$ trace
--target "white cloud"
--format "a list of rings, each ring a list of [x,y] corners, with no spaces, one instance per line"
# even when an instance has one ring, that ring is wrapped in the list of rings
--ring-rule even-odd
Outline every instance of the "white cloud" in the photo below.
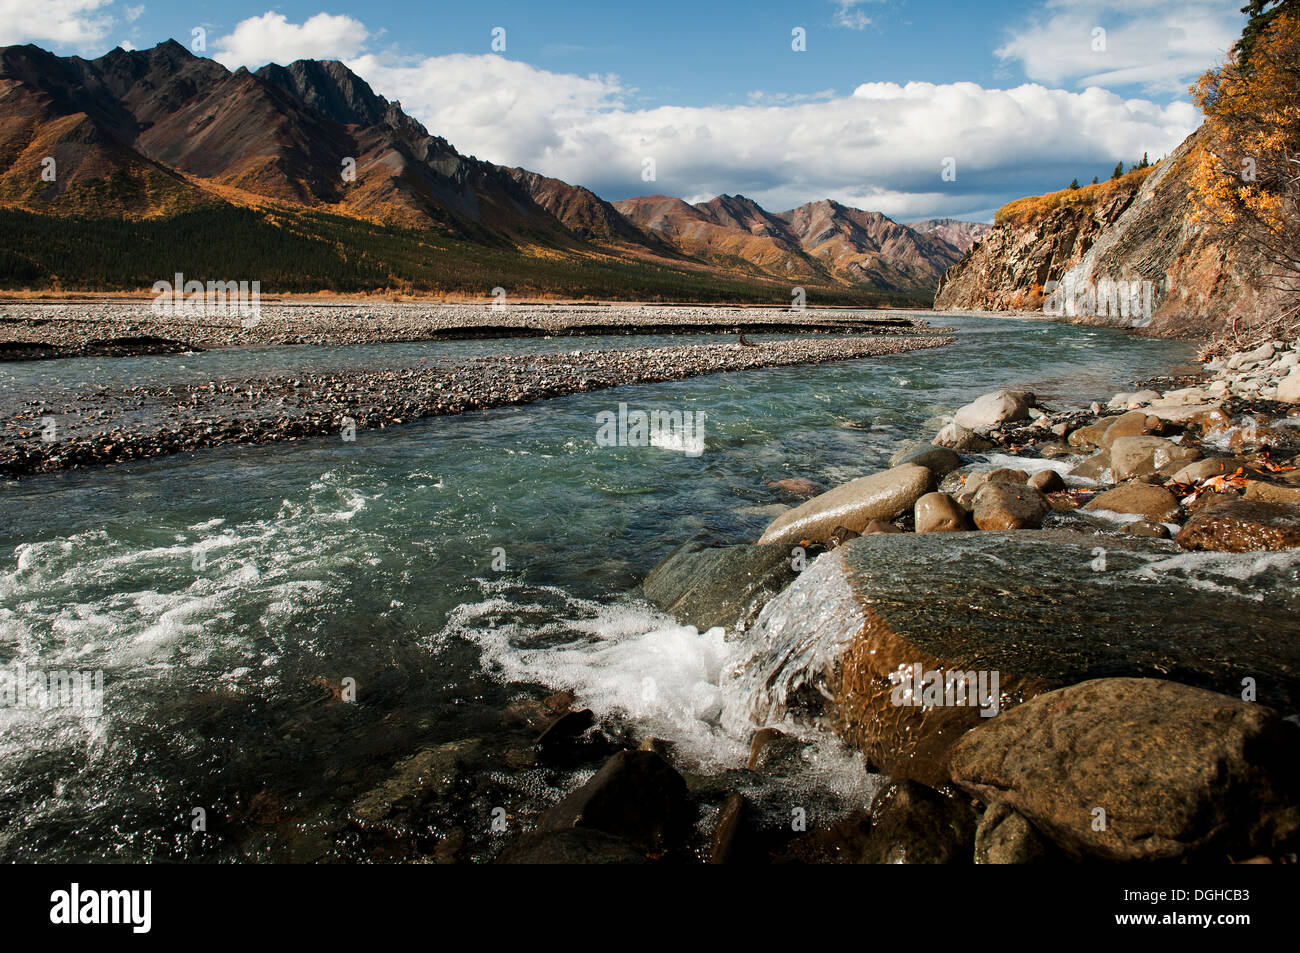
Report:
[[[878,2],[878,0],[830,0],[836,7],[833,19],[834,26],[855,30],[862,30],[871,24],[872,20],[867,14],[858,8],[862,3],[873,2]]]
[[[0,0],[0,46],[31,42],[73,47],[81,51],[89,51],[107,36],[113,24],[112,16],[103,11],[112,0],[41,0],[37,3],[27,0]]]
[[[867,83],[847,95],[806,102],[725,106],[640,108],[617,77],[552,73],[498,55],[457,55],[412,61],[365,55],[348,63],[382,94],[401,100],[406,110],[463,151],[500,164],[521,166],[585,186],[611,200],[649,192],[691,196],[741,192],[775,211],[825,197],[904,218],[985,211],[1036,187],[1058,187],[1124,160],[1167,154],[1200,123],[1190,103],[1158,104],[1144,99],[1125,99],[1096,87],[1073,92],[1029,84],[999,91],[974,84]],[[957,159],[957,181],[942,182],[939,171],[944,157]],[[641,181],[642,160],[653,156],[658,180]]]
[[[144,13],[146,9],[145,5],[141,4],[136,6],[126,6],[124,9],[124,14],[128,22],[135,22]]]
[[[260,16],[246,19],[238,23],[232,33],[216,40],[218,51],[213,58],[232,70],[242,65],[253,69],[271,62],[286,64],[298,59],[348,59],[358,56],[370,34],[363,23],[345,15],[316,14],[301,24],[290,23],[283,14],[268,12]]]
[[[1012,31],[1009,40],[994,52],[1002,61],[1018,61],[1029,79],[1050,84],[1073,83],[1079,87],[1137,85],[1152,93],[1184,93],[1196,76],[1219,63],[1240,34],[1243,21],[1237,0],[1185,0],[1174,5],[1163,0],[1048,0],[1041,11],[1022,27]]]

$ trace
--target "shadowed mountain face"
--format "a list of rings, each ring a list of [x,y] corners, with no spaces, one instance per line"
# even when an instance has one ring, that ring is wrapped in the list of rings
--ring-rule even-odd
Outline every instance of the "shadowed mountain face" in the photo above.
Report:
[[[962,254],[938,229],[922,234],[885,217],[823,201],[775,215],[744,196],[724,195],[697,205],[658,195],[611,204],[585,189],[520,168],[505,168],[457,152],[339,62],[305,60],[232,72],[170,40],[144,52],[116,49],[98,59],[63,58],[31,45],[0,48],[0,205],[42,214],[163,220],[199,209],[235,204],[273,217],[276,209],[331,214],[368,223],[431,231],[451,239],[500,248],[527,248],[579,259],[595,256],[734,280],[913,293],[933,291],[943,270]]]

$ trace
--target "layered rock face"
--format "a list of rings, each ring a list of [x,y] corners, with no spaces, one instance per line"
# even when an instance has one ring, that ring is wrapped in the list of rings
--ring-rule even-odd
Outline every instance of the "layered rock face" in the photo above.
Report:
[[[1257,254],[1247,245],[1214,241],[1194,218],[1190,200],[1192,159],[1200,134],[1194,134],[1146,175],[1127,175],[1095,205],[1061,204],[1042,215],[1002,218],[992,231],[944,276],[934,304],[938,309],[1037,310],[1043,307],[1083,323],[1141,328],[1154,335],[1206,337],[1228,327],[1245,328],[1275,315],[1279,302],[1275,294],[1260,292],[1252,283],[1262,267]],[[1058,299],[1051,299],[1052,283],[1057,283]]]

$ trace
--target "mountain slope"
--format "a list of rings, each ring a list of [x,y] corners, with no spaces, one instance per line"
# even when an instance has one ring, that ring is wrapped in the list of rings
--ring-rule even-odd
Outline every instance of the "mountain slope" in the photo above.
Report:
[[[651,269],[650,288],[751,286],[774,301],[787,300],[792,283],[807,286],[813,301],[857,293],[861,302],[879,303],[883,291],[900,303],[917,303],[938,281],[933,262],[943,246],[873,213],[835,208],[849,226],[829,244],[807,245],[790,222],[742,196],[723,195],[695,207],[661,195],[612,205],[578,185],[462,155],[339,62],[306,60],[232,72],[170,40],[145,51],[114,50],[96,59],[56,56],[33,45],[0,48],[0,205],[27,213],[78,219],[77,228],[109,243],[121,231],[84,222],[107,218],[174,221],[179,247],[190,247],[183,231],[210,217],[189,214],[235,206],[251,209],[272,228],[255,239],[272,253],[276,229],[308,230],[309,244],[294,254],[318,275],[347,275],[347,283],[377,281],[382,273],[399,282],[437,283],[438,262],[413,263],[401,273],[380,263],[344,262],[311,243],[327,234],[354,233],[361,243],[388,244],[370,225],[410,232],[417,252],[429,257],[443,240],[455,243],[457,261],[472,248],[510,250],[522,260],[516,276],[546,259],[568,262],[559,271],[570,276],[598,267]],[[12,286],[20,274],[84,279],[87,272],[41,256],[61,246],[58,229],[43,230],[44,246],[0,248],[0,283]],[[107,257],[94,273],[127,280]],[[149,231],[149,246],[166,258],[167,242]],[[213,220],[236,221],[246,233],[251,221],[218,213]],[[158,274],[171,274],[181,262],[159,260]],[[462,277],[478,271],[459,263],[448,271]],[[56,176],[41,177],[51,158]]]
[[[1271,314],[1277,301],[1251,286],[1262,265],[1251,248],[1212,241],[1194,221],[1190,201],[1192,156],[1200,137],[1195,132],[1174,153],[1151,169],[1135,171],[1114,182],[1014,201],[1000,211],[993,231],[945,275],[935,299],[935,308],[1000,310],[1043,307],[1043,288],[1051,281],[1072,291],[1073,305],[1060,300],[1047,303],[1086,323],[1146,328],[1148,333],[1194,337],[1209,335],[1236,321],[1248,325]],[[1120,282],[1130,288],[1150,283],[1151,313],[1127,314],[1106,302],[1107,284]],[[1102,295],[1094,305],[1088,293]]]

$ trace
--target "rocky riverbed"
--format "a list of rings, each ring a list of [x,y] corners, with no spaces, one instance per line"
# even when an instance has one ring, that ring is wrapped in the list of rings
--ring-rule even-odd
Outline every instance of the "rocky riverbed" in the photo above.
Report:
[[[711,333],[715,332],[865,334],[927,330],[925,321],[903,313],[878,312],[864,318],[861,311],[814,309],[558,304],[449,304],[375,301],[362,303],[259,302],[255,313],[241,313],[231,308],[157,310],[149,302],[35,303],[0,303],[0,361],[99,355],[156,354],[225,347],[292,344],[347,345],[389,342],[563,335],[570,336]]]
[[[733,677],[751,689],[752,749],[746,769],[704,778],[674,769],[671,740],[645,739],[638,750],[621,750],[505,850],[502,861],[636,862],[691,859],[719,862],[1039,863],[1066,861],[1296,863],[1300,836],[1300,342],[1271,341],[1206,365],[1203,378],[1156,382],[1089,407],[1046,407],[1025,390],[994,391],[932,422],[935,433],[899,449],[887,470],[825,490],[816,472],[786,483],[789,493],[811,498],[785,511],[752,543],[725,545],[704,537],[687,542],[652,571],[642,588],[646,599],[682,622],[721,633],[742,648]],[[810,763],[807,734],[830,729],[854,746],[885,779],[873,800],[799,826]],[[546,734],[600,734],[580,696],[564,695],[564,715],[548,717]],[[778,811],[770,803],[783,784],[791,791]]]
[[[639,383],[679,380],[701,375],[765,367],[814,364],[871,357],[944,346],[951,339],[933,335],[886,335],[614,350],[575,350],[567,354],[514,355],[433,361],[419,368],[272,378],[241,378],[163,387],[142,386],[10,400],[0,411],[0,474],[10,476],[113,463],[223,445],[263,443],[333,435],[350,440],[364,440],[364,432],[432,416],[454,414]]]

